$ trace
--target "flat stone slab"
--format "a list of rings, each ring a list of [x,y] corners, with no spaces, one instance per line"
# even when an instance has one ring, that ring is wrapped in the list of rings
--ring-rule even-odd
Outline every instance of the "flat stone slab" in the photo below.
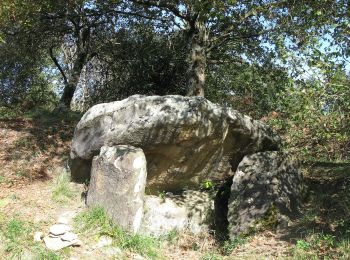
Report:
[[[50,234],[55,235],[53,236],[58,236],[70,231],[71,229],[71,227],[65,224],[56,224],[52,226],[51,226],[49,230]]]
[[[72,241],[64,241],[59,237],[55,238],[47,236],[45,238],[44,236],[44,241],[47,248],[54,251],[57,251],[70,246],[77,245],[77,246],[81,245],[81,242],[78,240],[77,239]]]
[[[149,193],[156,194],[160,191],[167,191],[180,192],[183,188],[190,189],[199,189],[200,184],[207,179],[217,182],[224,180],[233,175],[231,169],[235,169],[245,155],[268,150],[278,150],[280,146],[280,138],[266,124],[241,114],[233,109],[215,104],[201,97],[166,96],[142,96],[136,95],[120,101],[95,105],[88,110],[77,125],[72,143],[70,168],[73,180],[82,181],[90,178],[91,161],[94,156],[98,155],[102,146],[129,145],[142,148],[147,160],[147,169],[148,173],[147,188]]]

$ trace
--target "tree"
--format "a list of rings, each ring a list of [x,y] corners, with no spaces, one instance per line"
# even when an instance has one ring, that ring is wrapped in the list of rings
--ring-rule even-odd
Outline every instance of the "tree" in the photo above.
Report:
[[[344,14],[346,4],[341,0],[332,5],[334,1],[326,0],[319,1],[303,0],[297,3],[292,1],[282,0],[183,0],[170,1],[160,0],[112,0],[108,1],[92,0],[57,1],[49,0],[32,1],[4,0],[1,8],[6,25],[1,27],[2,34],[10,34],[14,37],[23,38],[28,37],[35,42],[36,48],[45,49],[60,72],[65,86],[61,100],[61,104],[69,106],[83,67],[93,58],[98,56],[102,50],[115,49],[121,34],[115,33],[120,30],[128,30],[129,23],[143,23],[147,21],[160,36],[173,39],[177,37],[183,39],[186,59],[187,94],[203,96],[208,72],[212,65],[233,63],[245,66],[246,62],[262,67],[272,55],[275,62],[283,59],[288,48],[295,52],[298,48],[300,49],[308,43],[307,39],[317,35],[322,29],[321,25],[333,23],[338,20],[326,17],[335,14],[342,23],[343,33],[346,28],[346,21],[339,16]]]
[[[1,17],[3,17],[1,32],[19,41],[23,40],[32,42],[32,47],[36,49],[45,50],[59,71],[62,77],[64,85],[63,93],[60,100],[60,105],[69,108],[73,96],[82,70],[86,63],[96,56],[101,45],[103,45],[108,38],[108,31],[113,30],[116,22],[115,13],[110,13],[104,9],[103,5],[87,0],[65,1],[61,0],[57,1],[46,0],[36,1],[14,1],[4,0]]]
[[[124,2],[144,7],[135,11],[159,19],[168,20],[171,26],[176,26],[182,29],[186,38],[188,54],[188,94],[203,96],[205,85],[207,65],[212,62],[224,62],[228,60],[236,62],[242,62],[242,54],[248,55],[248,59],[254,59],[258,61],[263,59],[263,52],[262,43],[268,43],[273,44],[277,38],[276,33],[285,29],[288,22],[289,9],[293,9],[293,2],[280,0],[254,1],[239,0],[241,1],[228,0],[224,1],[200,0],[157,1],[149,0],[132,0]]]

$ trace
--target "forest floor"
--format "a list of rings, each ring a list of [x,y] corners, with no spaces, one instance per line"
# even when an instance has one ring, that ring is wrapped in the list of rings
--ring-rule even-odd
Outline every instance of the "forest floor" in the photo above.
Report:
[[[0,114],[0,256],[6,259],[138,259],[151,259],[245,259],[350,259],[350,166],[345,164],[312,165],[303,167],[306,186],[304,196],[303,215],[285,230],[265,230],[225,243],[219,242],[210,234],[197,235],[172,233],[159,239],[126,234],[110,225],[103,213],[97,211],[93,212],[86,210],[83,197],[86,187],[82,184],[71,183],[66,169],[71,140],[75,124],[79,121],[80,114],[53,115],[42,110],[35,113],[16,115]],[[47,250],[42,242],[34,242],[35,232],[48,232],[48,228],[62,215],[71,215],[71,224],[82,242],[80,247],[69,247],[57,252]],[[106,235],[112,238],[112,244],[103,247],[98,245],[101,238]]]

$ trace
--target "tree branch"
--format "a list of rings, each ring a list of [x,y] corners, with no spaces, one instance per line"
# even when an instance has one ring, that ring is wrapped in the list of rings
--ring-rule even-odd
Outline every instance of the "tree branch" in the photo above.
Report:
[[[52,60],[60,72],[64,80],[64,84],[67,85],[68,83],[68,82],[67,78],[63,69],[59,63],[56,57],[54,56],[53,52],[53,48],[52,46],[49,50],[49,53]]]
[[[162,8],[168,9],[170,11],[176,16],[187,21],[191,18],[183,14],[180,10],[176,8],[176,5],[169,3],[171,1],[163,1],[145,0],[131,0],[132,2],[140,5]]]
[[[288,0],[281,0],[283,1],[279,1],[271,2],[262,6],[257,6],[249,10],[245,13],[239,17],[239,18],[236,22],[220,33],[220,35],[216,37],[212,37],[211,44],[210,42],[211,49],[215,48],[217,44],[225,41],[225,39],[230,38],[232,32],[236,30],[238,25],[242,24],[245,20],[263,10],[267,8],[271,8],[272,7],[281,5],[285,3],[288,3]],[[261,35],[261,33],[258,34]]]

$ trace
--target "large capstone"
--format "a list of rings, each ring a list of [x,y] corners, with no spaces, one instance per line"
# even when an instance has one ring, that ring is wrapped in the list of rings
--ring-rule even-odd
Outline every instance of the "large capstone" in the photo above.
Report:
[[[167,193],[160,196],[149,195],[145,196],[144,211],[144,215],[140,231],[145,234],[157,236],[168,233],[175,230],[178,231],[183,231],[187,230],[193,233],[200,233],[208,230],[211,223],[213,223],[213,216],[214,204],[212,199],[207,192],[193,191],[188,190],[179,195],[175,195]]]
[[[302,176],[297,167],[297,163],[286,154],[279,152],[262,152],[251,155],[245,157],[239,165],[235,174],[232,185],[228,208],[229,233],[232,239],[239,234],[247,232],[251,229],[263,224],[272,224],[276,226],[288,224],[288,221],[294,218],[299,211],[301,190],[302,190]]]
[[[233,176],[234,170],[245,155],[261,151],[278,150],[280,145],[280,138],[266,125],[227,107],[222,107],[203,98],[199,97],[165,96],[132,96],[124,100],[96,105],[87,111],[76,127],[71,150],[71,167],[73,180],[83,180],[90,177],[89,163],[104,145],[111,146],[126,144],[142,148],[146,156],[148,173],[147,188],[148,192],[155,194],[163,190],[167,191],[178,192],[184,189],[198,189],[202,182],[208,180],[218,182]],[[86,161],[85,167],[80,166]]]
[[[121,145],[112,147],[102,146],[99,156],[95,156],[92,162],[91,178],[87,198],[87,204],[90,208],[98,206],[103,207],[114,222],[127,231],[134,232],[138,231],[142,220],[143,212],[143,203],[145,188],[147,174],[146,167],[146,160],[142,150],[131,146]]]

